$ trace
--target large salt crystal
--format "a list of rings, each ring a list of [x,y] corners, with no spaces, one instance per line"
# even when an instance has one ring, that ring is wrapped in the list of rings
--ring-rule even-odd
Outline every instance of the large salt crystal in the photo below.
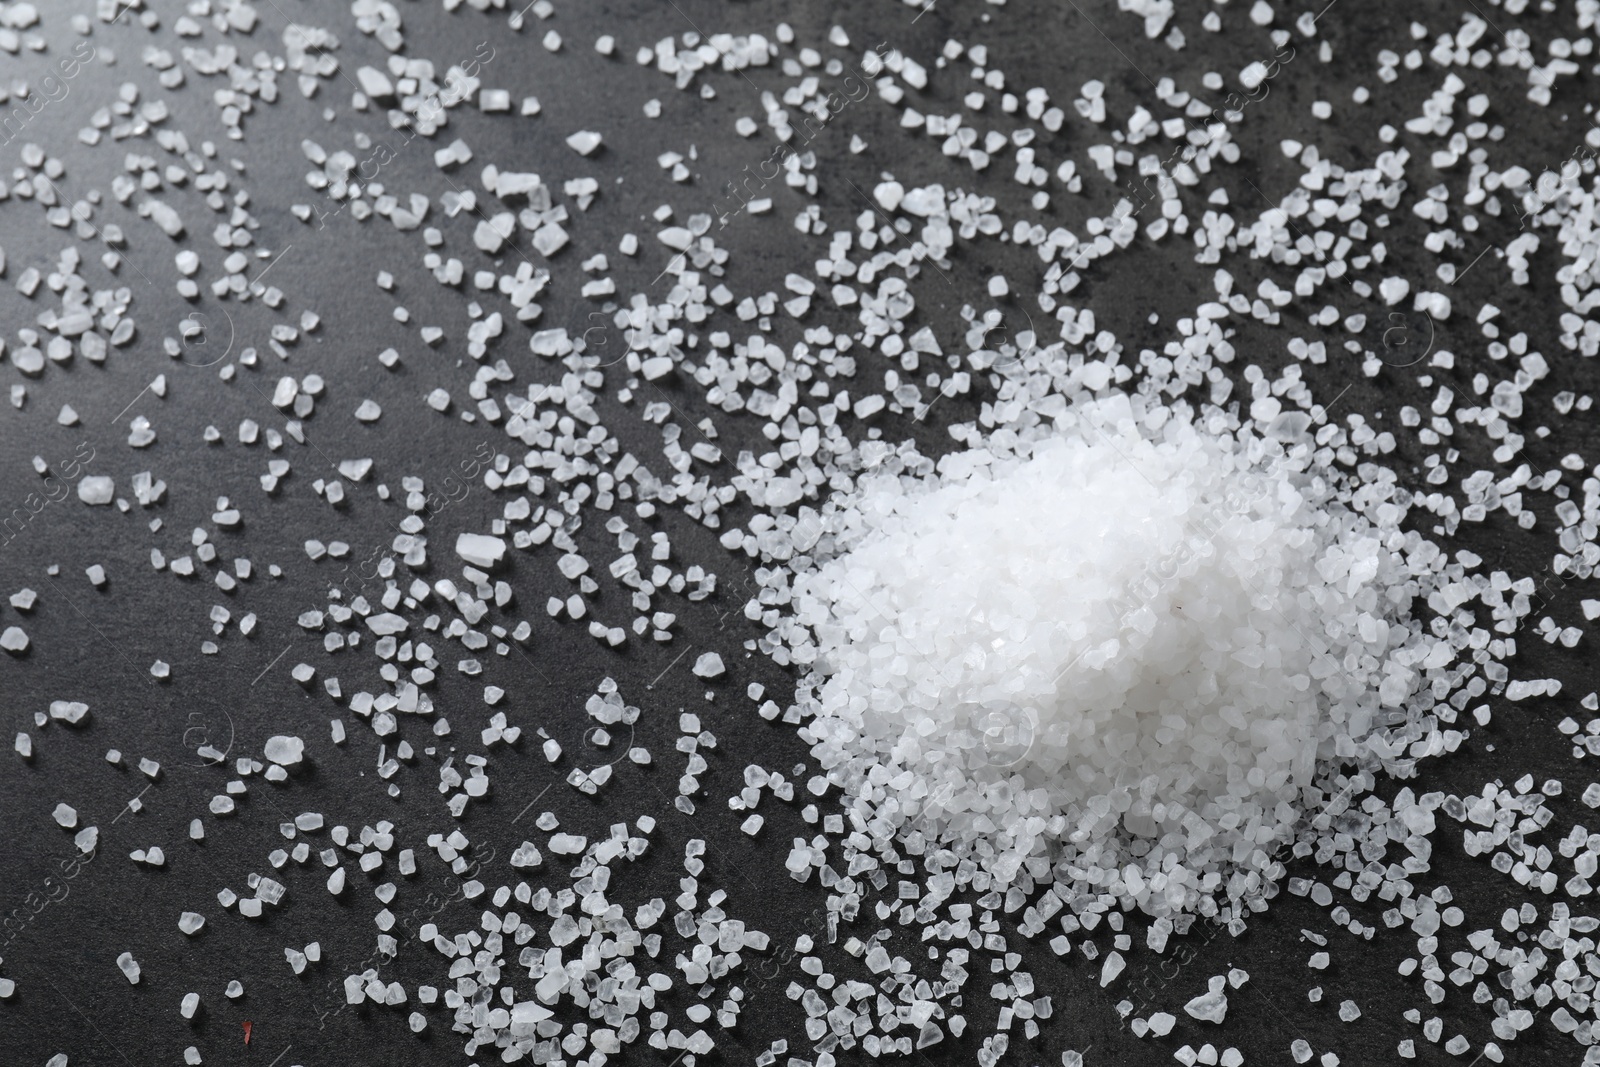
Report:
[[[269,738],[265,746],[264,753],[268,760],[275,764],[288,766],[299,763],[303,757],[304,743],[302,739],[294,736],[277,735]]]
[[[77,488],[78,498],[84,503],[94,505],[106,505],[112,502],[115,489],[114,481],[110,476],[90,475],[80,479]]]
[[[1207,992],[1192,999],[1185,1005],[1185,1012],[1194,1019],[1220,1024],[1225,1020],[1228,1007],[1228,1002],[1225,990],[1227,979],[1223,976],[1215,976],[1210,979]]]
[[[458,536],[455,548],[457,555],[467,562],[475,566],[486,569],[495,567],[505,555],[506,543],[502,538],[479,534],[463,533]]]
[[[395,635],[403,632],[410,626],[403,617],[393,613],[381,613],[367,617],[366,624],[372,632],[379,636]]]
[[[602,141],[602,134],[592,131],[582,130],[569,135],[566,139],[566,143],[575,151],[581,155],[586,156],[591,155],[600,145]]]

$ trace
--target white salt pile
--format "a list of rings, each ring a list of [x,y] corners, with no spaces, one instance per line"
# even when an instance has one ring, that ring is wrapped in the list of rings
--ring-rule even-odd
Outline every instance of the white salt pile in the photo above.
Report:
[[[1282,870],[1271,858],[1305,812],[1320,760],[1374,765],[1400,755],[1404,727],[1418,718],[1412,697],[1454,657],[1407,612],[1442,554],[1428,541],[1398,529],[1406,510],[1392,480],[1373,477],[1355,493],[1315,462],[1310,439],[1284,446],[1214,409],[1199,417],[1119,394],[1069,409],[1052,435],[1006,450],[993,444],[901,470],[881,468],[793,528],[793,560],[792,613],[775,630],[793,662],[815,666],[796,696],[803,734],[874,840],[902,840],[913,854],[940,845],[932,863],[949,869],[971,859],[999,885],[1056,880],[1058,896],[1107,893],[1153,914],[1212,909],[1213,894],[1248,901]]]

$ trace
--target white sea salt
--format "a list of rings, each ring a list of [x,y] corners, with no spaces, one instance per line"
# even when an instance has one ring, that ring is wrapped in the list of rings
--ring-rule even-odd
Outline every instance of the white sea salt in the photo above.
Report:
[[[584,130],[573,133],[566,138],[566,142],[574,151],[583,156],[592,155],[600,146],[602,142],[602,135],[597,132]]]
[[[1306,474],[1307,457],[1250,434],[1217,434],[1163,410],[1149,415],[1122,397],[1072,413],[1061,436],[1041,438],[1028,454],[954,453],[924,480],[864,474],[853,495],[795,525],[796,551],[808,551],[826,530],[835,554],[792,580],[799,616],[779,627],[794,660],[823,668],[817,688],[799,694],[806,735],[846,792],[896,799],[892,822],[921,826],[963,847],[983,838],[993,845],[985,866],[1004,883],[1053,836],[1118,871],[1111,890],[1157,915],[1193,905],[1204,872],[1243,857],[1258,871],[1271,863],[1265,846],[1287,840],[1320,758],[1333,753],[1329,727],[1376,751],[1389,751],[1378,722],[1403,711],[1419,680],[1414,667],[1449,651],[1393,609],[1412,575],[1402,555],[1382,546],[1389,534],[1337,505],[1332,482]],[[1357,675],[1325,668],[1348,654],[1368,657],[1373,666]],[[1127,834],[1155,845],[1140,864],[1122,857]],[[890,769],[893,787],[864,782],[879,765]],[[1074,516],[1066,525],[1034,521],[1041,513]],[[1227,652],[1212,645],[1217,631],[1238,640]],[[1367,602],[1391,607],[1374,617]]]
[[[300,763],[304,752],[304,741],[297,736],[276,735],[268,739],[263,751],[266,758],[275,764],[287,766]]]

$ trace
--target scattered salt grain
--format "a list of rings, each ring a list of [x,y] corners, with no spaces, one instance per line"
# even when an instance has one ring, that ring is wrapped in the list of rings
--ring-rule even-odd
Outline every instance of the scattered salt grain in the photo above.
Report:
[[[578,131],[567,137],[566,142],[574,151],[583,156],[590,156],[600,147],[602,140],[601,134],[593,131]]]
[[[297,736],[276,735],[267,740],[263,753],[270,762],[283,766],[298,764],[302,759],[304,751],[304,742]]]
[[[1225,990],[1227,979],[1223,976],[1215,976],[1209,979],[1209,987],[1206,993],[1197,996],[1185,1004],[1185,1012],[1195,1019],[1219,1024],[1224,1021],[1228,1008],[1228,1001]]]

